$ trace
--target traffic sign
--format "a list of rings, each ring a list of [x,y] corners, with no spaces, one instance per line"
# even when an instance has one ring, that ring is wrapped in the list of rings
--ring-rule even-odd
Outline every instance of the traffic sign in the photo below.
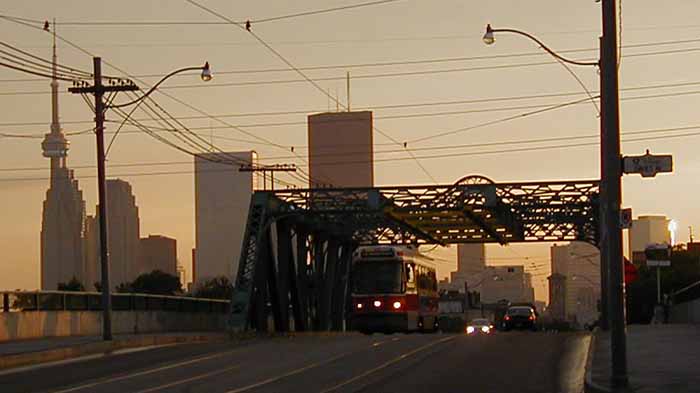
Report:
[[[624,283],[627,284],[631,283],[637,280],[638,278],[638,270],[635,265],[631,263],[628,259],[623,257],[624,259]]]
[[[620,228],[623,229],[628,229],[632,227],[632,209],[630,208],[625,208],[620,211]]]
[[[645,247],[646,265],[652,267],[665,267],[671,265],[670,260],[670,249],[669,245],[665,244],[652,244]]]
[[[627,156],[623,158],[623,172],[627,174],[641,174],[642,177],[655,177],[657,173],[668,173],[673,171],[673,162],[672,155],[651,155],[647,149],[646,154],[639,156]]]

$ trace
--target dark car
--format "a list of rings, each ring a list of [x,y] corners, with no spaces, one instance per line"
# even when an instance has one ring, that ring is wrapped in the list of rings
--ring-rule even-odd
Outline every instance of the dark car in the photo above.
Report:
[[[537,316],[534,308],[529,306],[510,306],[508,309],[503,319],[503,329],[507,331],[513,329],[522,329],[537,330]]]

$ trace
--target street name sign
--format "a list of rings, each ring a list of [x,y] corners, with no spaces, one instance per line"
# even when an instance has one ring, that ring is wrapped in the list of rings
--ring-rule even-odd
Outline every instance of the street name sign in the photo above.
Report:
[[[646,154],[639,156],[627,156],[623,158],[623,172],[627,174],[641,174],[642,177],[655,177],[657,173],[668,173],[673,171],[673,162],[672,155],[651,155],[647,149]]]

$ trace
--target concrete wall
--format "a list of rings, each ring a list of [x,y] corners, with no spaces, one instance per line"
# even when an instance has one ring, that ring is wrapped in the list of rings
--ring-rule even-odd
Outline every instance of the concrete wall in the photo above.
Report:
[[[679,304],[673,305],[671,312],[670,321],[672,323],[685,323],[700,324],[700,299],[696,299],[696,300]]]
[[[0,342],[10,340],[27,339],[56,336],[101,335],[102,315],[100,311],[33,311],[31,312],[20,312],[0,313]],[[113,334],[123,334],[194,331],[220,331],[225,329],[227,313],[193,313],[162,311],[114,311],[112,314]]]

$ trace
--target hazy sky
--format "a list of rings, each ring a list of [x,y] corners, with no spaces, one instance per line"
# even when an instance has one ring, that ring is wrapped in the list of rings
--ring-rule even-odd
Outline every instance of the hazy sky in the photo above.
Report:
[[[488,47],[481,42],[485,24],[528,30],[557,50],[592,49],[565,53],[578,59],[596,59],[600,22],[600,5],[592,0],[487,1],[407,0],[382,5],[252,25],[254,31],[298,67],[462,58],[471,59],[387,66],[349,67],[306,71],[320,86],[345,101],[345,72],[351,71],[351,107],[373,109],[377,127],[402,142],[520,114],[540,108],[585,97],[582,88],[570,74],[530,42],[518,36],[497,35],[495,45]],[[308,82],[278,82],[301,79],[295,72],[221,73],[227,71],[286,69],[286,65],[239,28],[229,25],[89,26],[72,24],[58,27],[60,35],[134,75],[163,75],[176,68],[211,62],[216,79],[205,85],[193,74],[166,81],[167,92],[209,113],[219,115],[248,132],[287,147],[245,142],[255,139],[208,119],[188,119],[183,122],[227,151],[255,149],[265,161],[304,164],[290,156],[290,145],[303,154],[306,141],[306,114],[336,107]],[[696,146],[700,125],[697,115],[700,54],[700,3],[693,0],[660,1],[640,0],[623,2],[621,83],[623,139],[648,139],[623,143],[624,154],[641,154],[646,149],[675,155],[675,173],[647,181],[635,176],[624,177],[624,205],[633,208],[635,214],[662,213],[679,221],[679,239],[687,239],[687,227],[700,221],[695,193],[700,187],[700,162]],[[481,174],[498,181],[588,179],[599,178],[599,155],[597,145],[598,121],[593,104],[585,103],[446,136],[408,144],[408,148],[444,147],[414,152],[439,183],[449,183],[467,174]],[[140,211],[142,235],[161,234],[177,238],[180,262],[189,267],[194,237],[193,174],[192,158],[137,131],[119,135],[109,155],[108,174],[131,182]],[[39,281],[39,243],[42,203],[48,183],[48,160],[41,156],[40,139],[0,138],[0,192],[2,207],[0,226],[0,288],[37,288]],[[77,0],[51,1],[2,2],[0,14],[63,22],[220,21],[182,0],[126,0],[115,2]],[[0,132],[38,136],[50,130],[49,82],[0,67]],[[349,0],[247,1],[201,0],[206,5],[236,20],[257,19],[354,3]],[[381,153],[394,148],[383,135],[375,135],[375,181],[380,185],[432,183],[404,153]],[[94,213],[96,199],[94,138],[89,134],[70,137],[69,165],[76,169],[90,215]],[[488,247],[494,263],[511,263],[524,256],[536,275],[537,297],[545,298],[544,279],[548,271],[548,244]],[[1,40],[46,58],[50,57],[50,34],[0,19]],[[59,104],[65,132],[89,130],[93,116],[81,98],[65,93],[64,82]],[[89,71],[93,62],[87,55],[60,42],[59,62]],[[175,116],[192,116],[198,113],[156,92],[155,100]],[[573,68],[590,90],[597,91],[598,77],[594,68]],[[446,275],[453,267],[454,250],[440,250],[439,275]],[[493,99],[485,102],[386,108],[393,105]],[[519,143],[444,150],[450,146],[514,141]],[[521,151],[531,147],[574,144],[579,146],[558,149]],[[561,137],[582,137],[545,143],[532,140]],[[567,95],[514,100],[519,96],[561,94]],[[699,127],[650,133],[638,132],[681,127]],[[279,111],[298,113],[282,115],[260,114]],[[105,64],[105,73],[120,74]],[[142,78],[152,84],[158,78]]]

